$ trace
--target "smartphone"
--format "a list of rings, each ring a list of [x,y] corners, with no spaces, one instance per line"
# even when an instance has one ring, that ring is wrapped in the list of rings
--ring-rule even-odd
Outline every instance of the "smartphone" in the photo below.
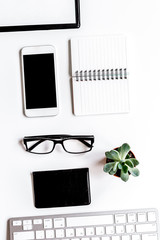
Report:
[[[57,89],[57,79],[56,58],[56,54],[54,46],[34,46],[32,47],[24,47],[21,51],[21,59],[22,73],[23,93],[24,113],[27,117],[31,117],[48,116],[57,115],[59,110],[58,102]]]

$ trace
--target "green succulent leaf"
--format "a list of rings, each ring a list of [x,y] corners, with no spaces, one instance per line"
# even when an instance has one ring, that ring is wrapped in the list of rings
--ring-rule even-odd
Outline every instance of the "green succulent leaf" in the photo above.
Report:
[[[122,167],[122,170],[121,171],[125,172],[123,173],[128,173],[128,166],[124,164]]]
[[[125,164],[129,166],[131,168],[135,167],[134,166],[134,165],[131,159],[127,159],[125,162]]]
[[[128,153],[125,158],[126,159],[130,159],[130,154]]]
[[[122,168],[122,165],[119,161],[118,166],[118,167],[121,171]]]
[[[130,150],[130,146],[126,143],[124,143],[119,149],[119,154],[121,159],[124,160],[125,159],[127,155]]]
[[[139,164],[138,160],[134,158],[130,158],[130,159],[134,165],[134,167],[138,165]]]
[[[117,171],[111,170],[109,173],[110,175],[114,175],[116,172]]]
[[[113,167],[113,171],[117,172],[119,162],[115,162],[114,166]]]
[[[111,168],[112,170],[115,163],[114,162],[110,162],[110,163],[105,164],[103,169],[105,173],[106,172],[110,172],[111,170]]]
[[[119,152],[115,150],[112,150],[105,153],[105,154],[107,158],[115,161],[120,161],[120,157]]]
[[[140,171],[136,168],[132,168],[134,169],[130,168],[129,171],[134,177],[136,177],[140,175]]]
[[[121,177],[121,178],[124,182],[128,181],[129,177],[128,171],[126,174],[123,170],[124,169],[122,169],[120,177]]]

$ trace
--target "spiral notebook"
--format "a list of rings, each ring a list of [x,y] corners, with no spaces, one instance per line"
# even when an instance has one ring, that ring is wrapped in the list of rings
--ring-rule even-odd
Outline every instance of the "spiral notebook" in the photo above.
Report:
[[[124,36],[120,35],[114,35],[112,36],[81,37],[76,37],[71,39],[71,49],[72,71],[72,79],[73,101],[73,107],[75,115],[92,115],[97,114],[120,113],[125,113],[129,112],[129,101],[128,78],[126,55],[126,40]]]

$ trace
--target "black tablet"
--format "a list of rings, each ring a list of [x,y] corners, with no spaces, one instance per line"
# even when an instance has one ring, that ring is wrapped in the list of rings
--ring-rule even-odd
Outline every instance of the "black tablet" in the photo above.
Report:
[[[33,172],[33,181],[34,193],[35,207],[38,208],[62,207],[68,206],[89,205],[91,200],[90,195],[89,169],[87,168],[81,168],[79,169],[56,170],[51,171],[47,171]]]

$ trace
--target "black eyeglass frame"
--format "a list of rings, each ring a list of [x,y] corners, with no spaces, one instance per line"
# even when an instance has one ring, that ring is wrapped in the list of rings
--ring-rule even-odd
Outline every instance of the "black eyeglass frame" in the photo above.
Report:
[[[1,26],[0,24],[0,32],[10,32],[27,31],[45,30],[63,29],[67,29],[78,28],[80,27],[80,0],[74,0],[75,2],[75,22],[71,23],[66,23],[54,24],[43,24],[25,25],[7,26]]]
[[[92,150],[94,141],[94,136],[92,135],[66,135],[62,134],[64,135],[49,135],[31,136],[27,136],[23,138],[23,142],[25,146],[27,152],[29,152],[35,154],[48,154],[52,152],[53,152],[54,148],[55,148],[56,144],[61,144],[63,148],[67,153],[74,154],[79,154],[88,152]],[[71,140],[73,139],[77,140],[81,142],[88,147],[89,147],[89,149],[85,151],[79,152],[71,152],[67,150],[66,149],[63,143],[63,142],[67,140]],[[31,152],[34,148],[44,141],[46,140],[49,140],[53,142],[53,147],[51,151],[45,153],[41,153]],[[40,140],[34,144],[30,147],[28,149],[27,142],[36,141],[36,140]],[[91,142],[91,144],[85,141],[86,140],[90,140]]]

